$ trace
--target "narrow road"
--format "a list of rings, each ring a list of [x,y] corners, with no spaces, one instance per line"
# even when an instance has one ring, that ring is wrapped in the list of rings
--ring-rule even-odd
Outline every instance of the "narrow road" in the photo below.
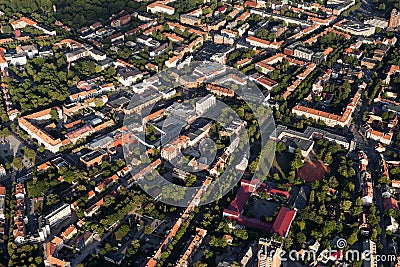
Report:
[[[381,234],[378,237],[378,243],[384,244],[380,254],[387,254],[387,245],[386,232],[385,219],[383,202],[382,193],[378,184],[378,180],[380,177],[380,170],[379,161],[380,157],[378,153],[374,149],[374,145],[371,141],[368,142],[367,153],[370,160],[369,166],[371,173],[374,191],[374,198],[375,204],[379,211],[380,222],[379,223],[382,230]]]

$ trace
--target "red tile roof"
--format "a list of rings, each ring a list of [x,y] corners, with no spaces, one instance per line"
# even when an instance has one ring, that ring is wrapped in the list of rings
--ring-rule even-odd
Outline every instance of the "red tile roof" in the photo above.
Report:
[[[311,182],[319,180],[323,178],[325,174],[329,171],[329,169],[323,162],[319,161],[307,161],[301,168],[298,173],[299,178],[300,178],[308,182]]]
[[[5,195],[6,193],[6,188],[4,186],[0,186],[0,195]]]
[[[386,198],[383,200],[384,208],[385,210],[392,209],[398,210],[399,209],[398,202],[395,198],[391,197],[390,198]]]
[[[229,210],[241,213],[244,207],[250,196],[252,191],[250,186],[249,183],[244,183],[242,182],[241,186],[238,191],[235,198],[230,204],[228,208]]]
[[[274,232],[278,233],[280,236],[285,237],[296,214],[296,211],[288,208],[286,207],[282,207],[279,212],[277,218],[276,218],[272,228]]]

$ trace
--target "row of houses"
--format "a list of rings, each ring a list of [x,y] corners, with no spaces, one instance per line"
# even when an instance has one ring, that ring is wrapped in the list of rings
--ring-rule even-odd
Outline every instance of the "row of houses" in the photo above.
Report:
[[[322,111],[297,104],[296,106],[292,108],[292,113],[293,113],[300,117],[303,116],[307,118],[311,118],[315,120],[324,122],[327,126],[332,127],[338,126],[343,127],[349,126],[352,120],[352,116],[360,100],[361,96],[364,86],[360,86],[359,90],[355,94],[351,101],[347,106],[342,115],[338,115],[324,111]]]
[[[6,187],[1,185],[0,186],[0,239],[2,239],[2,238],[5,233],[5,222],[6,204]],[[0,240],[0,244],[2,243]]]

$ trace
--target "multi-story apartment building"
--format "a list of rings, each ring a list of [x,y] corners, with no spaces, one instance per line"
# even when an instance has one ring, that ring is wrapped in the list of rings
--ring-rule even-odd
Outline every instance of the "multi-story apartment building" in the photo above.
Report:
[[[400,24],[400,12],[399,12],[395,9],[393,9],[391,13],[390,19],[389,22],[389,26],[387,26],[391,29],[396,29]]]
[[[201,24],[201,18],[189,15],[184,14],[180,16],[180,22],[184,24],[192,25],[193,26],[197,26]]]
[[[360,99],[361,95],[361,89],[355,95],[345,110],[342,115],[338,115],[310,108],[300,105],[296,105],[292,110],[293,113],[299,116],[304,116],[308,118],[312,118],[318,121],[323,121],[326,125],[330,127],[339,126],[343,127],[348,126],[351,122],[353,113]]]
[[[50,225],[50,227],[53,227],[62,221],[71,216],[72,212],[70,205],[66,204],[62,204],[62,205],[56,208],[49,213],[43,217],[46,222],[46,223]]]
[[[172,7],[164,4],[160,1],[158,1],[153,3],[152,3],[147,6],[147,12],[154,13],[166,13],[170,15],[172,15],[175,13],[175,9]]]
[[[196,114],[199,115],[203,114],[206,111],[212,107],[216,104],[216,100],[215,96],[211,95],[207,95],[207,96],[196,102]]]
[[[1,163],[0,166],[0,177],[4,177],[6,175],[6,171],[3,165]]]
[[[203,240],[207,233],[207,230],[202,229],[200,228],[196,228],[196,234],[193,238],[192,240],[187,247],[186,247],[184,252],[180,257],[176,265],[176,267],[185,267],[190,266],[190,263],[192,263],[192,258],[196,250],[201,244]]]
[[[269,240],[264,238],[260,238],[258,243],[257,266],[260,267],[277,267],[281,266],[281,261],[282,245],[280,242],[273,240]]]
[[[4,186],[0,186],[0,220],[4,220],[5,218],[5,202],[6,192],[6,188]],[[1,221],[0,224],[1,226]]]

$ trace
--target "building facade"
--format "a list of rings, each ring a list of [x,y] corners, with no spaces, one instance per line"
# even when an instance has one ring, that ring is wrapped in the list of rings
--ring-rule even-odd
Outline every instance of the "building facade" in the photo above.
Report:
[[[395,9],[393,9],[391,13],[390,19],[389,22],[389,28],[394,29],[395,29],[399,26],[400,22],[400,12],[399,12]]]

